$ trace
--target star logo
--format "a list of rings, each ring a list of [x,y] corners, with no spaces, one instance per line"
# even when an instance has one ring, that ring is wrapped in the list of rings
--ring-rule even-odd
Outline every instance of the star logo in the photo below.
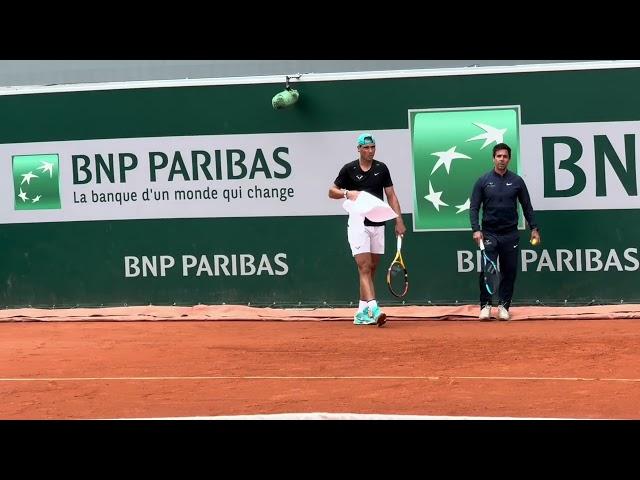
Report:
[[[482,150],[493,142],[497,143],[496,144],[504,142],[504,135],[508,128],[499,129],[492,126],[481,123],[475,123],[473,124],[484,130],[485,133],[480,134],[466,140],[466,142],[477,140],[484,140],[483,146],[479,148]]]
[[[29,185],[32,178],[38,178],[37,175],[33,174],[30,170],[30,172],[21,175],[22,178],[21,185],[25,183],[25,182]]]
[[[450,172],[451,162],[456,159],[471,159],[471,157],[455,151],[457,147],[455,145],[446,151],[442,152],[435,152],[430,155],[438,156],[438,160],[432,169],[431,174],[433,174],[440,166],[444,165],[444,166],[448,175]]]
[[[475,183],[480,177],[493,169],[492,152],[491,147],[499,143],[506,143],[512,148],[512,157],[509,168],[515,173],[519,173],[519,107],[515,106],[500,107],[415,110],[409,111],[414,187],[414,231],[437,231],[470,230],[471,194]],[[520,224],[524,226],[521,212]]]
[[[441,196],[443,192],[435,192],[430,181],[429,182],[429,194],[424,197],[427,200],[433,204],[434,208],[438,211],[440,206],[448,206],[447,204],[441,201]]]
[[[16,155],[12,157],[12,168],[14,188],[14,205],[16,210],[28,210],[57,209],[61,208],[59,184],[59,158],[57,154],[36,154],[34,155]]]

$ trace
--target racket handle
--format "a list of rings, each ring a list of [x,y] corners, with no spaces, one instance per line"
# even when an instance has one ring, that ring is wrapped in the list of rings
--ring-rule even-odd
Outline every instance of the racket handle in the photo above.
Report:
[[[400,251],[401,249],[402,241],[402,237],[403,236],[399,235],[397,237],[397,251]]]

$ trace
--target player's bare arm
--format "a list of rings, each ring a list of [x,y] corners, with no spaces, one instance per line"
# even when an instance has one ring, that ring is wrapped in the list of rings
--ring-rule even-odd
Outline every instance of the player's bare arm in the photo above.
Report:
[[[395,229],[396,235],[404,235],[406,231],[406,227],[402,218],[401,209],[398,199],[393,186],[384,188],[385,194],[388,202],[392,209],[397,213]]]
[[[329,190],[329,197],[333,199],[343,199],[356,200],[360,192],[355,190],[350,190],[342,189],[338,187],[334,184]]]

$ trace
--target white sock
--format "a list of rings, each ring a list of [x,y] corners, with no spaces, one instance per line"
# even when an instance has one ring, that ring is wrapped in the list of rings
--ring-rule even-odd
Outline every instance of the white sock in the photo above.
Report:
[[[371,310],[375,309],[378,305],[377,306],[377,301],[375,299],[368,301],[367,305]]]
[[[367,306],[367,302],[363,300],[360,300],[359,302],[358,311],[360,312],[364,311],[364,310]]]

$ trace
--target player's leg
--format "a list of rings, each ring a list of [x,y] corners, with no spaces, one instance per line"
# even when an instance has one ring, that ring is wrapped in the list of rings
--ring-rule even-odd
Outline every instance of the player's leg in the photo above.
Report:
[[[513,296],[515,281],[517,275],[519,252],[519,241],[520,233],[518,231],[503,235],[499,238],[499,251],[501,278],[499,289],[499,301],[498,314],[500,320],[510,320],[509,310]]]
[[[359,222],[352,222],[350,220],[347,231],[350,248],[358,269],[359,281],[359,300],[358,309],[354,316],[354,325],[374,323],[368,318],[367,311],[367,301],[373,298],[371,275],[371,268],[370,239],[363,224]]]
[[[478,282],[479,280],[480,302],[480,310],[479,319],[482,321],[487,321],[491,319],[492,303],[492,297],[487,290],[485,284],[484,274],[481,268],[479,273]],[[497,248],[497,239],[495,235],[485,232],[483,232],[485,252],[489,258],[495,262],[497,262],[498,253]],[[483,261],[482,256],[480,261]]]
[[[384,253],[385,243],[385,231],[384,226],[368,226],[366,228],[370,237],[370,242],[372,262],[372,269],[371,273],[373,298],[368,302],[369,314],[375,321],[378,326],[383,326],[386,322],[386,315],[379,307],[375,294],[375,287],[374,285],[375,273]]]
[[[360,306],[365,305],[362,311],[359,310],[354,318],[354,324],[372,324],[376,322],[370,307],[370,303],[375,297],[372,275],[372,254],[368,252],[356,254],[354,257],[358,269],[360,292]]]

